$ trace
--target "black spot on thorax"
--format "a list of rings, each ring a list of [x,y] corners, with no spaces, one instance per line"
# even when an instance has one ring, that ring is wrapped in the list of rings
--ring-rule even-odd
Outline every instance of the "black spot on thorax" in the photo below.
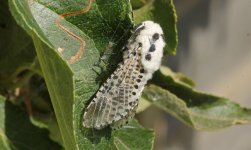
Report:
[[[154,41],[158,40],[160,35],[157,33],[155,33],[152,37]]]
[[[154,52],[156,49],[155,44],[152,44],[149,49],[149,52]]]
[[[151,54],[148,53],[145,57],[146,60],[149,61],[151,60]]]

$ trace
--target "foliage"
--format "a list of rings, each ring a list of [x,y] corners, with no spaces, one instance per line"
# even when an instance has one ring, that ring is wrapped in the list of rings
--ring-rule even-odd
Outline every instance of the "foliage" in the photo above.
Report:
[[[135,119],[124,128],[114,131],[107,128],[103,130],[86,129],[82,127],[82,120],[83,110],[106,78],[115,70],[116,66],[122,59],[122,53],[120,49],[125,45],[134,24],[147,20],[153,20],[161,24],[164,30],[167,46],[165,50],[165,54],[175,54],[177,44],[176,15],[172,0],[133,0],[133,19],[131,4],[126,0],[95,0],[88,11],[79,15],[69,16],[61,20],[62,25],[85,42],[83,53],[72,62],[70,60],[80,52],[80,43],[55,23],[62,13],[80,10],[88,5],[88,1],[80,0],[10,0],[8,5],[6,0],[0,7],[1,14],[0,27],[1,32],[0,55],[0,95],[0,106],[2,107],[0,117],[0,149],[47,149],[85,149],[153,149],[154,131],[143,128]],[[247,123],[251,121],[251,110],[240,106],[228,99],[206,94],[193,90],[194,82],[182,74],[172,72],[169,68],[162,66],[145,89],[141,101],[141,112],[149,105],[155,105],[195,129],[206,130],[214,130],[237,124]]]

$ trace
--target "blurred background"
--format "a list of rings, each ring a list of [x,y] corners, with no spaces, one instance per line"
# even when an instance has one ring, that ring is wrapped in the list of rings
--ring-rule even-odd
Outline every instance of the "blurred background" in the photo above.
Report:
[[[192,78],[196,83],[196,89],[202,91],[216,95],[226,97],[241,104],[242,106],[251,107],[251,0],[174,0],[178,17],[179,46],[177,50],[177,55],[173,57],[168,57],[168,66],[175,71],[181,72]],[[251,150],[251,125],[240,125],[213,132],[208,132],[196,131],[184,125],[177,120],[153,107],[138,115],[141,118],[149,118],[140,120],[145,126],[156,130],[156,140],[155,149],[158,150]]]

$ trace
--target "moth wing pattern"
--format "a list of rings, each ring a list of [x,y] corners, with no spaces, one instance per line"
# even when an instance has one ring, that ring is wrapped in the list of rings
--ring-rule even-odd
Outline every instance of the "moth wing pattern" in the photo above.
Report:
[[[95,98],[91,102],[86,109],[84,115],[83,126],[88,127],[93,127],[97,129],[101,129],[111,124],[116,124],[116,122],[127,118],[135,115],[131,115],[132,111],[136,109],[138,104],[138,95],[133,93],[141,93],[141,91],[132,92],[135,88],[132,84],[135,77],[133,78],[128,74],[135,69],[129,69],[135,67],[139,67],[138,63],[141,59],[136,56],[128,56],[132,59],[126,59],[122,65],[121,63],[116,70],[106,82],[101,87],[97,93]],[[139,51],[138,48],[134,48],[134,51]],[[140,90],[144,88],[139,89]]]
[[[112,124],[111,125],[112,130],[113,129],[117,129],[122,127],[122,125],[127,124],[129,120],[133,118],[135,116],[138,104],[138,103],[134,105],[133,109],[129,112],[127,116],[126,116],[122,119],[119,120]]]

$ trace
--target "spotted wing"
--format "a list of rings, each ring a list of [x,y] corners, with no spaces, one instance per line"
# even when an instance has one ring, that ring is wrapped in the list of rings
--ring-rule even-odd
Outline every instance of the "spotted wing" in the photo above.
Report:
[[[106,82],[101,87],[97,93],[95,98],[94,98],[86,109],[84,115],[83,126],[88,128],[92,128],[101,129],[120,120],[129,116],[138,104],[138,99],[140,96],[143,89],[144,85],[140,84],[139,78],[144,77],[140,71],[141,68],[140,55],[136,53],[140,53],[139,47],[133,50],[128,58],[129,59],[124,60],[124,63],[119,65],[117,69]]]

